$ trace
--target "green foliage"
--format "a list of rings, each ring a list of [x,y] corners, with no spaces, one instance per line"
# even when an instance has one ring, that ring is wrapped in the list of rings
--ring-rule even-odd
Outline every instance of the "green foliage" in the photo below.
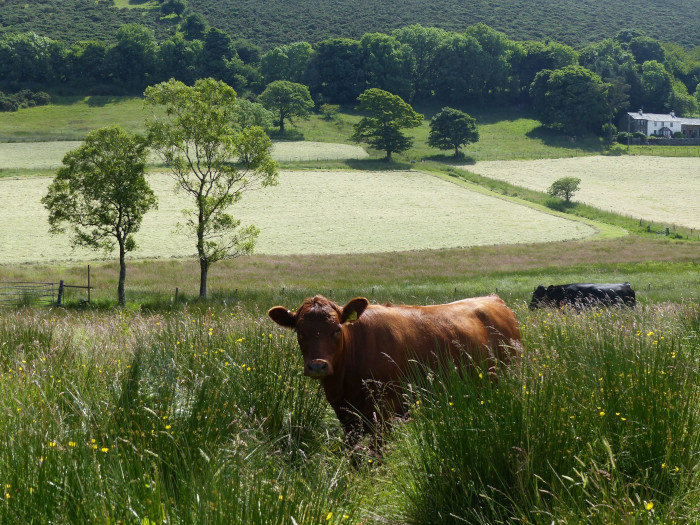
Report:
[[[277,181],[277,166],[270,156],[271,141],[260,126],[241,127],[241,121],[234,127],[233,122],[242,115],[235,91],[223,82],[212,79],[200,79],[191,87],[174,80],[149,87],[145,92],[146,105],[154,110],[153,117],[146,123],[152,147],[160,154],[175,180],[177,188],[193,199],[195,208],[186,212],[188,230],[195,235],[200,267],[200,298],[206,298],[207,273],[210,265],[222,259],[231,258],[252,252],[259,230],[253,226],[240,228],[240,220],[235,220],[229,213],[229,208],[241,199],[246,190],[256,186],[274,185]],[[158,108],[166,113],[161,118]]]
[[[641,82],[644,92],[645,110],[650,111],[662,112],[671,108],[667,108],[667,103],[672,92],[672,78],[662,63],[654,60],[645,62],[642,66]]]
[[[229,33],[254,42],[268,49],[298,41],[317,42],[335,37],[359,39],[366,33],[389,33],[396,29],[416,24],[437,27],[447,31],[462,32],[477,19],[515,40],[554,40],[579,49],[592,42],[601,40],[617,33],[622,26],[643,29],[652,37],[680,44],[689,48],[696,47],[700,42],[700,32],[697,17],[689,16],[696,7],[695,0],[680,0],[661,9],[654,3],[645,3],[630,10],[628,3],[621,0],[585,5],[569,0],[548,2],[534,6],[530,0],[515,0],[495,3],[475,2],[468,3],[452,1],[441,3],[439,9],[425,9],[425,3],[415,0],[394,4],[375,0],[362,4],[348,0],[336,1],[330,9],[328,2],[320,0],[305,0],[301,2],[270,0],[263,4],[255,0],[200,0],[191,3],[194,9]],[[566,13],[566,17],[552,16],[553,12]]]
[[[398,96],[377,88],[373,88],[366,91],[358,97],[359,104],[357,109],[367,114],[355,125],[352,140],[359,142],[366,142],[376,149],[386,151],[386,160],[391,161],[393,151],[399,153],[405,151],[411,147],[413,141],[399,130],[420,126],[424,116],[414,111],[412,107]]]
[[[143,217],[148,211],[156,206],[156,197],[145,179],[146,145],[141,138],[130,134],[118,126],[95,130],[89,133],[80,147],[65,155],[62,166],[41,201],[49,212],[49,222],[52,234],[63,232],[66,224],[70,226],[72,244],[112,252],[116,243],[119,249],[120,275],[118,290],[119,304],[125,304],[124,281],[126,271],[125,254],[137,248],[133,235],[139,231]]]
[[[297,42],[285,46],[277,47],[271,51],[261,56],[260,63],[260,71],[266,83],[268,84],[277,80],[284,80],[296,83],[301,83],[306,75],[307,70],[312,54],[312,46],[306,42]]]
[[[569,203],[576,191],[578,191],[581,179],[574,177],[564,177],[557,180],[548,188],[547,193],[552,196],[561,198]]]
[[[534,110],[543,124],[561,130],[569,135],[575,136],[583,131],[599,132],[603,124],[607,121],[609,113],[608,98],[609,85],[602,82],[600,76],[581,66],[568,66],[562,69],[552,71],[544,70],[537,74],[530,89]]]
[[[284,124],[287,120],[293,124],[293,117],[307,118],[314,106],[308,87],[304,85],[284,80],[276,80],[268,85],[258,98],[261,104],[267,109],[276,114],[277,118],[276,124],[280,126],[280,133],[284,133],[285,128]]]
[[[47,105],[51,103],[51,98],[49,94],[43,91],[33,92],[30,90],[23,90],[14,94],[7,94],[0,91],[0,112],[7,111],[18,111],[19,109]]]
[[[479,140],[479,134],[476,125],[476,120],[469,115],[459,110],[447,107],[445,107],[430,120],[430,131],[428,139],[428,144],[433,147],[443,150],[454,149],[454,156],[456,157],[460,155],[459,147]]]

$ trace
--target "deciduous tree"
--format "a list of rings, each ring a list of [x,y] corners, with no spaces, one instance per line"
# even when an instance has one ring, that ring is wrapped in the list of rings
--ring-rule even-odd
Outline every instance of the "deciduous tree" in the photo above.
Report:
[[[270,156],[271,141],[262,128],[256,125],[242,128],[232,125],[239,109],[236,92],[223,82],[210,79],[199,79],[192,87],[173,80],[149,87],[145,92],[146,104],[154,109],[159,108],[146,123],[153,148],[160,154],[176,182],[176,187],[191,198],[196,208],[186,211],[186,228],[195,235],[197,253],[200,265],[200,298],[206,299],[208,270],[213,263],[252,252],[259,230],[254,226],[241,227],[241,222],[230,215],[230,208],[242,198],[245,192],[257,187],[277,184],[277,165]]]
[[[456,109],[445,107],[430,120],[430,130],[427,143],[431,146],[443,150],[454,149],[454,157],[460,156],[460,146],[478,141],[479,135],[476,125],[476,120],[468,114]]]
[[[132,235],[139,231],[144,214],[156,206],[156,198],[145,178],[146,144],[142,138],[128,133],[118,126],[100,129],[90,132],[81,146],[65,155],[62,165],[41,202],[48,210],[51,233],[63,232],[69,226],[73,246],[82,246],[97,250],[102,249],[109,253],[118,245],[120,270],[118,288],[118,300],[120,305],[125,305],[126,254],[137,247]]]
[[[578,191],[581,180],[580,178],[572,177],[564,177],[557,180],[548,188],[547,193],[552,196],[563,198],[566,202],[570,202],[571,199],[577,190]]]
[[[368,114],[354,126],[353,140],[357,142],[366,142],[376,149],[386,151],[386,161],[391,161],[393,152],[399,153],[409,149],[413,142],[411,138],[405,136],[400,130],[419,126],[423,120],[423,115],[418,113],[399,96],[377,88],[370,88],[357,98],[360,103],[356,108]]]
[[[286,120],[293,124],[293,117],[307,118],[314,106],[309,90],[305,85],[283,80],[277,80],[268,85],[258,98],[264,107],[277,115],[277,124],[279,125],[281,134],[285,131],[284,124]]]
[[[542,124],[562,131],[570,135],[576,135],[584,131],[600,132],[610,113],[608,92],[609,84],[603,83],[598,75],[580,66],[568,66],[558,70],[544,70],[537,74],[531,86],[530,92],[533,108]]]

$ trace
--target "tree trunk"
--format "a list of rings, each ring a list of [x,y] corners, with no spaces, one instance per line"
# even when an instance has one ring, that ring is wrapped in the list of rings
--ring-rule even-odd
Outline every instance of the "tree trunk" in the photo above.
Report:
[[[201,257],[200,258],[200,283],[199,298],[206,301],[207,293],[207,280],[208,268],[209,264],[207,260]]]
[[[386,160],[389,162],[393,161],[392,160],[392,154],[391,150],[387,150],[386,155]]]
[[[285,114],[282,110],[280,113],[280,118],[279,122],[280,128],[280,133],[284,133],[285,130],[284,125],[285,118]]]
[[[118,286],[118,302],[120,306],[125,306],[126,299],[125,296],[125,283],[126,271],[125,254],[125,250],[124,241],[120,240],[119,243],[119,258],[120,268]]]

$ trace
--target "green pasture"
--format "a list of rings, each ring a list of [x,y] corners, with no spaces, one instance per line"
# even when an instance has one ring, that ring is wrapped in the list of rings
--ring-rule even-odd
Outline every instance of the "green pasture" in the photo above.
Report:
[[[0,142],[45,142],[71,140],[82,140],[89,130],[117,123],[129,131],[140,133],[144,131],[145,111],[141,97],[90,96],[86,97],[56,97],[52,105],[25,109],[10,113],[0,113]],[[578,137],[576,142],[544,128],[527,112],[513,108],[497,110],[474,107],[461,108],[476,118],[480,136],[480,141],[463,149],[468,158],[474,161],[561,158],[607,153],[622,154],[627,148],[617,144],[610,149],[597,137]],[[346,106],[333,120],[314,113],[309,120],[298,120],[286,135],[287,139],[337,143],[348,143],[353,131],[351,126],[360,119],[352,106]],[[415,139],[413,148],[397,159],[405,161],[433,159],[450,162],[450,155],[426,145],[429,120],[440,108],[435,106],[421,107],[417,105],[416,110],[426,116],[423,126],[406,132]],[[674,148],[636,146],[631,148],[634,155],[679,156],[700,156],[700,147]]]

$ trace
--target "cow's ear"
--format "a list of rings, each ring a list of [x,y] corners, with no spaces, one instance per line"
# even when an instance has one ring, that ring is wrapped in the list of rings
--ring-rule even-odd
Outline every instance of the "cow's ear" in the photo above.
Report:
[[[362,314],[370,303],[366,298],[359,297],[351,300],[346,304],[343,308],[341,319],[341,324],[348,322],[352,322],[357,320]]]
[[[268,315],[273,321],[279,325],[284,327],[293,329],[296,325],[296,315],[287,309],[281,306],[275,306],[268,311]]]

